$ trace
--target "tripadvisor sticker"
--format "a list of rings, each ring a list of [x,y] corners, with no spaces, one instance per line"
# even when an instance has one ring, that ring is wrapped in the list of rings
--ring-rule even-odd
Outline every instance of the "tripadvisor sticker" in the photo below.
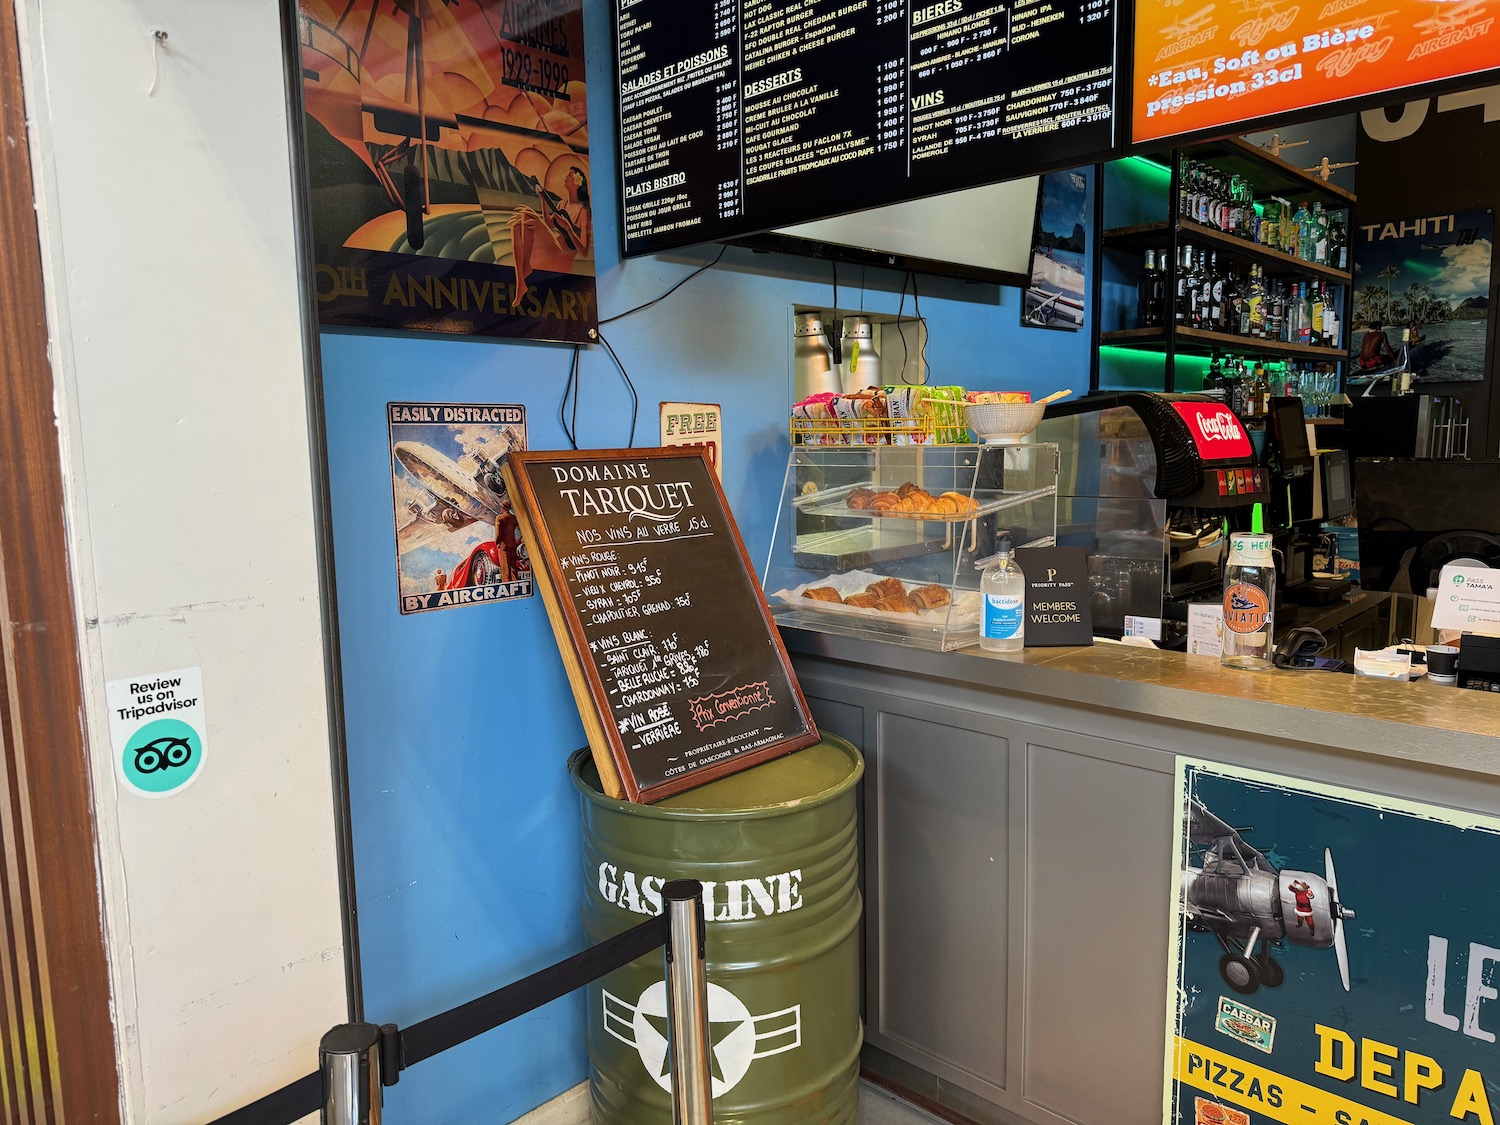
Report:
[[[164,797],[179,792],[198,776],[204,763],[206,744],[201,669],[190,668],[106,682],[112,748],[119,773],[126,785],[143,797]]]

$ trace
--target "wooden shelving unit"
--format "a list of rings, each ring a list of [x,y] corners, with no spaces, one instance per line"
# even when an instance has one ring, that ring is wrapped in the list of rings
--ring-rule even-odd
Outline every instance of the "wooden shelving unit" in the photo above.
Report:
[[[1348,367],[1353,281],[1352,271],[1320,265],[1176,215],[1180,169],[1184,159],[1210,164],[1225,174],[1237,174],[1251,184],[1257,201],[1278,197],[1293,202],[1320,200],[1326,208],[1349,211],[1347,228],[1352,230],[1355,194],[1312,175],[1239,137],[1232,137],[1152,154],[1149,158],[1171,170],[1166,205],[1169,216],[1154,222],[1104,229],[1099,242],[1103,252],[1130,252],[1137,258],[1147,250],[1165,250],[1166,324],[1160,327],[1102,330],[1102,302],[1094,302],[1093,324],[1096,345],[1164,352],[1166,357],[1164,390],[1176,391],[1175,355],[1210,356],[1216,353],[1335,364]],[[1269,278],[1324,283],[1338,288],[1343,348],[1313,346],[1178,326],[1172,316],[1180,249],[1185,244],[1216,253],[1220,262],[1229,261],[1240,267],[1258,264]],[[1100,175],[1099,217],[1103,214],[1104,177]],[[1099,383],[1096,358],[1094,384]]]
[[[1145,348],[1165,346],[1171,337],[1175,338],[1175,349],[1179,354],[1208,355],[1218,352],[1234,351],[1240,353],[1328,362],[1343,362],[1348,358],[1346,352],[1326,347],[1310,346],[1191,328],[1175,328],[1171,333],[1164,329],[1148,328],[1100,332],[1100,343],[1104,345]]]
[[[1186,242],[1219,252],[1243,264],[1255,263],[1265,267],[1269,276],[1319,279],[1336,284],[1347,285],[1353,281],[1351,273],[1304,260],[1267,246],[1228,234],[1188,219],[1179,218],[1172,222],[1158,222],[1106,230],[1102,236],[1105,247],[1141,252],[1159,247],[1176,235],[1176,245]]]

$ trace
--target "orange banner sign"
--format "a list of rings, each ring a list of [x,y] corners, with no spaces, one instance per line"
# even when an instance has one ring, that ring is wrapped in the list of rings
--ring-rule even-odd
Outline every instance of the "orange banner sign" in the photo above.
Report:
[[[1499,9],[1487,0],[1141,0],[1136,9],[1133,138],[1137,143],[1204,130],[1500,67],[1500,29],[1493,29]]]

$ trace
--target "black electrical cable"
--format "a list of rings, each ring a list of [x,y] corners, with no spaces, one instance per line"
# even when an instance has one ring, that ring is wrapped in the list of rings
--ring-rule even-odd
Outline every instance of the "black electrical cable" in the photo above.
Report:
[[[834,366],[839,367],[842,363],[842,333],[841,329],[842,321],[838,314],[838,293],[837,264],[836,260],[830,260],[832,271],[832,291],[831,326],[833,330],[831,344]]]
[[[903,383],[910,384],[906,371],[909,359],[908,347],[904,333],[904,308],[907,286],[913,275],[909,270],[903,276],[902,284],[896,317],[896,323],[903,350],[902,378]]]
[[[665,299],[686,283],[717,264],[722,258],[727,248],[727,244],[721,244],[719,251],[713,260],[699,267],[673,285],[666,291],[657,297],[626,311],[600,320],[598,325],[602,326],[614,322],[650,307]]]
[[[920,326],[923,317],[920,311],[920,299],[916,276],[914,271],[911,276],[914,305],[914,314]],[[921,343],[921,348],[919,356],[920,373],[925,381],[930,384],[931,380],[928,376],[928,366],[926,356],[926,338],[924,337]]]
[[[568,376],[559,406],[559,420],[560,426],[571,447],[577,449],[577,435],[578,391],[581,370],[580,365],[581,346],[574,344],[572,351],[572,356]],[[568,402],[572,395],[572,408],[571,427],[568,412]]]
[[[634,384],[615,351],[601,332],[598,338],[613,360],[619,370],[630,393],[632,400],[631,425],[626,448],[633,448],[639,409],[639,398]]]

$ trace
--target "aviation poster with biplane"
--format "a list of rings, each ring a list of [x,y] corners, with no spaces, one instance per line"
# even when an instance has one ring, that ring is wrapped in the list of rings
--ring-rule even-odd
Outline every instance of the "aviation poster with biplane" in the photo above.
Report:
[[[387,403],[394,507],[399,610],[404,614],[529,597],[533,589],[531,563],[501,474],[508,453],[526,448],[525,406],[511,405],[418,402]]]
[[[1493,1125],[1500,1092],[1500,1051],[1500,821],[1463,812],[1179,757],[1177,767],[1180,818],[1175,836],[1179,886],[1170,969],[1164,1121],[1177,1125],[1453,1125]]]
[[[322,324],[586,343],[597,322],[582,0],[298,0],[298,24],[318,309]]]

